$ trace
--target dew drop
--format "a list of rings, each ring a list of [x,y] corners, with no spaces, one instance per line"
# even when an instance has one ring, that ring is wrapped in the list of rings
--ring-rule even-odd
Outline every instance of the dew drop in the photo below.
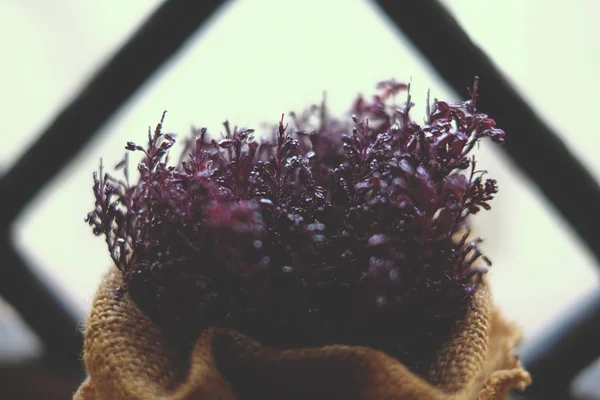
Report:
[[[350,249],[346,249],[341,255],[341,258],[344,259],[349,259],[353,257],[353,253]]]
[[[320,234],[314,234],[312,238],[313,241],[318,244],[321,243],[325,242],[326,239],[324,235]]]
[[[399,167],[405,172],[410,175],[413,175],[415,171],[414,167],[412,166],[408,160],[404,159],[402,159],[399,164]]]
[[[382,234],[376,234],[372,236],[371,236],[368,241],[368,245],[371,247],[379,246],[389,242],[390,239],[388,235]]]
[[[307,226],[307,230],[311,232],[316,231],[321,232],[325,230],[325,225],[321,223],[312,223]]]

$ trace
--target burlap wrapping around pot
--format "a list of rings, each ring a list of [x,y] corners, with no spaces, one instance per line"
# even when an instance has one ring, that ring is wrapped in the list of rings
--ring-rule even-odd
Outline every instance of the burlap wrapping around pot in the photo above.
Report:
[[[268,348],[237,332],[215,329],[206,330],[197,341],[190,356],[183,358],[173,343],[167,343],[163,334],[135,305],[127,295],[116,301],[114,294],[121,281],[120,273],[113,268],[106,276],[94,300],[85,331],[84,360],[89,376],[73,397],[80,400],[95,399],[307,399],[504,399],[513,387],[523,388],[530,383],[529,374],[521,368],[512,350],[519,337],[516,327],[506,322],[492,305],[488,285],[481,285],[475,297],[476,305],[456,327],[453,337],[440,352],[426,380],[409,371],[403,364],[381,352],[370,348],[334,345],[308,349],[276,350]]]

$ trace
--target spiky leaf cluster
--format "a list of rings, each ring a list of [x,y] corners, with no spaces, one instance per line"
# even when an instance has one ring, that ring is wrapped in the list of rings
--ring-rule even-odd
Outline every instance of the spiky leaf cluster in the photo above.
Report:
[[[125,278],[119,296],[126,292],[172,337],[191,343],[205,327],[217,326],[237,329],[275,347],[299,347],[337,343],[366,345],[384,350],[418,371],[425,367],[456,321],[464,315],[485,270],[477,260],[488,262],[477,247],[481,239],[468,240],[467,216],[486,208],[497,191],[496,182],[477,171],[470,151],[485,136],[502,143],[504,134],[488,116],[476,112],[476,83],[469,100],[455,104],[428,100],[426,122],[421,126],[410,118],[411,98],[401,105],[394,105],[395,97],[409,87],[390,79],[378,85],[379,94],[368,100],[360,97],[352,105],[352,118],[332,118],[324,102],[290,118],[291,128],[282,116],[268,140],[256,141],[252,129],[233,128],[226,122],[221,139],[208,140],[206,128],[196,132],[187,143],[183,162],[172,166],[167,159],[175,138],[162,132],[163,120],[149,136],[147,146],[127,142],[126,150],[144,153],[138,166],[139,182],[131,184],[125,162],[125,182],[104,174],[94,175],[95,209],[86,217],[95,234],[105,237],[111,257]]]

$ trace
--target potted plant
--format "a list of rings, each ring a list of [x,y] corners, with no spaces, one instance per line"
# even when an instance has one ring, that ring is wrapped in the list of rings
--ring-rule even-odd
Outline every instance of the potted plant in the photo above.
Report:
[[[176,399],[308,399],[447,399],[504,399],[511,388],[523,388],[531,381],[513,353],[519,331],[502,318],[493,304],[485,274],[491,263],[478,248],[481,239],[471,237],[468,219],[489,205],[498,188],[495,181],[477,169],[471,150],[483,137],[502,143],[504,135],[491,118],[476,111],[477,79],[469,100],[455,104],[427,100],[426,122],[421,126],[411,119],[410,87],[390,79],[377,85],[379,93],[370,99],[359,97],[352,105],[350,118],[334,118],[323,103],[286,119],[283,115],[267,140],[255,140],[253,130],[225,125],[222,139],[209,139],[205,128],[193,133],[179,165],[170,165],[169,154],[175,137],[163,133],[163,118],[144,146],[129,141],[125,149],[143,153],[137,184],[131,184],[126,160],[123,164],[125,180],[118,180],[102,171],[94,175],[95,208],[86,218],[96,235],[104,236],[114,264],[98,290],[85,331],[84,359],[89,376],[74,397],[81,399],[161,398]],[[399,93],[408,92],[406,103],[397,106],[394,99]]]

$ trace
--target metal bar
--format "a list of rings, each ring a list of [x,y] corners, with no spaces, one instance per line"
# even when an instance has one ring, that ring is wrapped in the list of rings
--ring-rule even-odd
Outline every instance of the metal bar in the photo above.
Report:
[[[40,137],[13,166],[0,182],[0,193],[8,193],[12,195],[3,197],[3,204],[0,210],[0,227],[6,227],[14,220],[22,208],[43,186],[47,182],[52,179],[65,164],[92,139],[102,125],[166,60],[170,58],[223,2],[218,0],[167,0],[153,14],[91,80],[74,100],[56,118]]]
[[[532,375],[534,382],[525,392],[527,398],[532,400],[536,399],[567,398],[571,382],[584,367],[595,361],[600,353],[600,292],[596,291],[566,314],[560,322],[556,323],[542,335],[524,343],[523,348],[520,352],[523,363]]]
[[[593,253],[600,262],[600,241],[598,237],[598,225],[600,221],[600,187],[592,175],[570,151],[565,144],[533,110],[509,83],[487,55],[471,40],[448,10],[438,0],[425,0],[401,2],[393,0],[375,0],[376,4],[387,14],[389,18],[417,48],[444,80],[463,98],[467,93],[465,89],[472,84],[474,76],[480,76],[480,96],[477,103],[478,109],[491,115],[507,133],[505,145],[499,146],[555,207]]]
[[[89,82],[74,101],[63,110],[41,136],[0,180],[0,191],[3,195],[0,211],[0,255],[1,259],[0,268],[3,277],[0,281],[0,294],[10,302],[44,343],[50,353],[69,362],[79,362],[82,340],[77,324],[81,316],[74,314],[50,288],[31,271],[14,249],[10,240],[10,226],[22,209],[50,179],[92,139],[102,125],[166,60],[170,58],[223,2],[216,0],[168,0],[156,10],[128,41]]]
[[[78,326],[81,317],[55,293],[30,269],[12,246],[5,236],[0,249],[2,256],[2,267],[11,271],[0,280],[0,291],[4,299],[10,303],[19,313],[21,317],[43,342],[50,358],[65,366],[80,366],[80,356],[83,343],[83,339]]]

